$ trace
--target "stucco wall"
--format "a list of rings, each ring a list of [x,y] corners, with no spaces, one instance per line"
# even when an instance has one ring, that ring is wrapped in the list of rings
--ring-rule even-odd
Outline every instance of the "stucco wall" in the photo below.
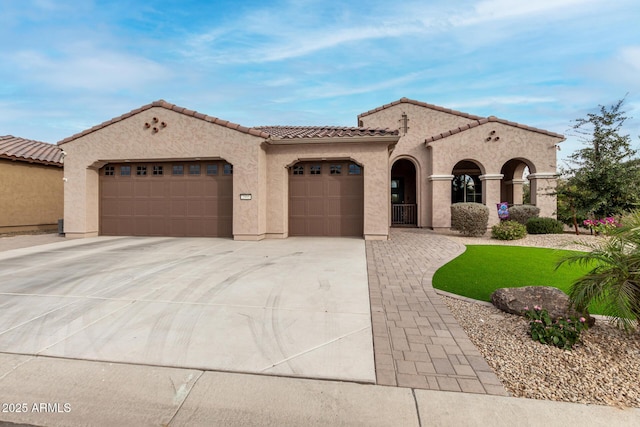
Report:
[[[424,143],[426,138],[445,132],[471,122],[472,120],[461,116],[432,109],[410,103],[401,103],[359,118],[364,127],[400,129],[403,112],[407,115],[408,123],[408,129],[406,133],[401,130],[401,137],[393,151],[388,166],[390,171],[396,160],[404,158],[412,161],[416,167],[416,183],[417,189],[416,194],[418,209],[418,227],[432,227],[431,217],[432,211],[432,183],[428,178],[432,173],[431,159]],[[390,200],[387,204],[390,210]]]
[[[537,192],[532,197],[532,202],[541,208],[541,216],[553,217],[557,208],[554,194],[556,166],[556,145],[560,138],[493,121],[430,143],[429,148],[425,147],[424,140],[477,120],[407,102],[403,102],[361,117],[361,125],[368,127],[387,127],[401,130],[401,137],[390,158],[389,171],[396,159],[407,158],[417,166],[417,200],[419,212],[418,227],[446,228],[450,227],[451,181],[453,168],[460,160],[472,160],[480,166],[483,172],[484,202],[490,207],[490,224],[498,221],[494,203],[501,202],[501,186],[505,185],[500,176],[503,165],[511,159],[519,159],[528,165],[532,175],[532,188],[537,188]],[[403,112],[408,116],[408,131],[404,134],[401,128]],[[486,140],[491,135],[491,141]]]
[[[247,134],[160,107],[154,107],[61,145],[67,153],[65,160],[64,215],[65,221],[65,233],[69,237],[97,236],[99,228],[99,194],[98,169],[107,162],[170,160],[224,159],[234,166],[233,190],[233,234],[236,239],[259,239],[264,237],[266,224],[264,216],[266,209],[266,165],[264,152],[261,146],[262,138]],[[144,124],[151,123],[154,117],[168,125],[155,133]],[[252,200],[239,201],[241,193],[252,193]]]
[[[0,159],[0,231],[4,232],[11,231],[53,230],[57,229],[57,221],[63,217],[63,171],[61,167]]]
[[[349,159],[363,166],[364,176],[364,239],[387,239],[389,227],[388,209],[389,191],[388,143],[370,142],[372,141],[353,143],[346,140],[337,144],[321,144],[305,143],[293,145],[275,145],[269,146],[267,152],[268,173],[267,234],[272,237],[286,237],[288,233],[288,172],[287,167],[299,161],[315,160]]]
[[[537,185],[536,197],[532,197],[532,202],[541,208],[541,216],[553,217],[555,213],[555,198],[552,194],[555,187],[556,157],[558,138],[497,122],[490,122],[428,144],[433,156],[433,175],[440,176],[451,175],[454,167],[460,160],[470,160],[475,162],[482,171],[484,201],[490,209],[490,224],[498,221],[495,203],[500,203],[500,176],[502,168],[509,160],[517,159],[528,165],[533,177],[540,176],[544,178],[544,185]],[[450,212],[449,207],[451,198],[449,186],[441,185],[433,197],[433,227],[438,228],[446,228],[450,222]]]

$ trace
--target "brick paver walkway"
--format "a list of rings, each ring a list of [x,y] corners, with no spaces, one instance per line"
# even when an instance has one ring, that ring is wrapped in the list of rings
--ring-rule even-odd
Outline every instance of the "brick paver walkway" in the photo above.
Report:
[[[415,229],[392,229],[390,241],[366,241],[366,247],[372,319],[377,384],[426,389],[502,395],[508,394],[494,373],[432,287],[432,276],[438,268],[465,251],[463,246],[451,240],[427,230]]]

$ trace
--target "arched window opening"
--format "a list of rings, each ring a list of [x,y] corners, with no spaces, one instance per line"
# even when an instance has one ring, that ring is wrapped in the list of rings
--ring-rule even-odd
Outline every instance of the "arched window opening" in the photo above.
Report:
[[[452,181],[452,195],[451,197],[452,203],[469,202],[482,203],[482,184],[478,175],[472,175],[462,174],[460,175],[455,175]]]

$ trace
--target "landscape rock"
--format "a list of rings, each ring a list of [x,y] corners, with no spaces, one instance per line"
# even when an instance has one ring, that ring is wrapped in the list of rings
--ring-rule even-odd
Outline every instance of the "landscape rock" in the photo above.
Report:
[[[530,309],[537,305],[547,310],[552,319],[583,316],[587,319],[587,323],[592,327],[596,320],[587,313],[581,313],[569,307],[569,298],[565,293],[558,289],[553,287],[529,286],[530,287],[510,288],[500,288],[493,292],[491,296],[491,300],[494,306],[499,309],[508,313],[525,316],[526,308]]]

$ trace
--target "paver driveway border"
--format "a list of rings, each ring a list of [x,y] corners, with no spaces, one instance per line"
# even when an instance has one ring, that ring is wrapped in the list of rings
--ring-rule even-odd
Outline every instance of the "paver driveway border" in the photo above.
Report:
[[[437,269],[464,251],[464,246],[429,230],[392,228],[390,241],[366,241],[376,374],[378,384],[424,389],[465,392],[507,396],[507,392],[483,357],[470,340],[432,286],[432,277]]]

